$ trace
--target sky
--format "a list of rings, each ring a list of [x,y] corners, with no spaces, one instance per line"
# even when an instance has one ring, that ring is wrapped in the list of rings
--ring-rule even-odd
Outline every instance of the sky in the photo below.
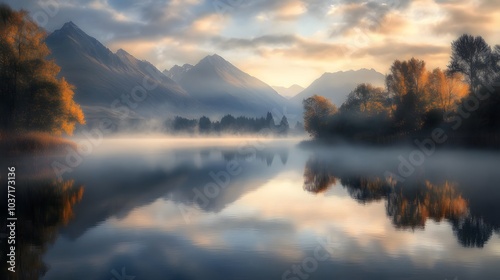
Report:
[[[393,60],[413,57],[425,60],[429,68],[445,68],[449,60],[451,42],[463,33],[483,36],[490,45],[500,44],[500,1],[495,0],[282,0],[102,0],[1,0],[16,9],[24,9],[29,11],[34,20],[50,32],[60,28],[65,22],[72,21],[88,34],[96,38],[114,52],[121,48],[140,59],[148,60],[161,70],[168,69],[177,64],[194,64],[207,55],[218,54],[242,70],[273,86],[289,86],[296,84],[306,87],[323,73],[372,68],[386,75]]]

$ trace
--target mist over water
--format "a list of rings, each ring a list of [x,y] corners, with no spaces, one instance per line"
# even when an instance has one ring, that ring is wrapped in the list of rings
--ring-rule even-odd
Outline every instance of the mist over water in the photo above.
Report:
[[[112,279],[114,270],[145,279],[292,279],[306,275],[311,279],[455,279],[493,279],[498,272],[496,265],[500,259],[500,211],[498,207],[500,175],[497,171],[500,161],[499,153],[482,151],[439,150],[424,160],[403,182],[387,176],[387,171],[399,175],[400,157],[407,158],[414,149],[410,147],[380,148],[341,145],[333,147],[300,144],[301,139],[278,139],[257,137],[205,138],[134,138],[121,137],[102,141],[70,172],[63,173],[63,182],[72,182],[72,188],[63,188],[58,197],[72,202],[65,208],[55,210],[70,213],[55,229],[55,238],[35,244],[46,249],[37,257],[48,269],[43,279]],[[329,256],[324,260],[314,259],[317,250]],[[295,265],[301,267],[298,275],[292,269]],[[41,181],[31,180],[31,188]],[[81,188],[79,197],[71,194]],[[64,155],[54,159],[65,162]]]

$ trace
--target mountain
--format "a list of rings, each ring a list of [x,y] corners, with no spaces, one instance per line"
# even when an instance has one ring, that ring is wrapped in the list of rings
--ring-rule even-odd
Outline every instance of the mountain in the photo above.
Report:
[[[273,86],[273,89],[276,91],[281,95],[287,98],[291,98],[295,96],[304,90],[304,88],[298,85],[295,84],[289,87]]]
[[[349,93],[360,83],[370,83],[376,86],[384,86],[385,80],[385,76],[373,69],[362,69],[354,71],[343,71],[332,73],[325,73],[308,87],[290,100],[296,104],[300,104],[302,100],[315,95],[320,95],[328,98],[339,107],[345,102]]]
[[[74,99],[90,114],[86,114],[88,120],[92,118],[92,107],[99,108],[98,112],[110,111],[109,115],[116,115],[111,108],[125,107],[143,117],[147,118],[172,115],[181,112],[186,108],[196,108],[197,104],[178,84],[163,74],[151,64],[137,59],[123,50],[113,53],[96,39],[88,35],[72,22],[67,22],[62,28],[51,33],[46,39],[46,43],[51,51],[51,56],[61,68],[60,76],[64,77],[72,84],[76,86]]]
[[[211,56],[207,56],[183,75],[179,82],[182,87],[194,98],[201,103],[218,112],[232,113],[232,114],[252,116],[262,116],[268,112],[273,112],[277,111],[282,112],[285,107],[289,107],[289,102],[268,85],[254,77],[242,71],[221,57],[215,54]]]
[[[163,73],[165,75],[176,82],[178,82],[183,78],[184,74],[192,68],[195,66],[188,64],[184,64],[183,66],[179,66],[177,65],[173,66],[170,70],[164,70]]]

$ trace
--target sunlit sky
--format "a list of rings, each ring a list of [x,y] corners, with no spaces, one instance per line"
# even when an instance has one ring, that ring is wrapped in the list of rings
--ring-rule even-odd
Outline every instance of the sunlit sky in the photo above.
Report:
[[[364,68],[373,68],[385,74],[394,60],[414,57],[426,60],[429,67],[446,67],[449,59],[451,41],[464,33],[483,36],[490,45],[500,44],[500,1],[492,0],[316,0],[150,0],[143,1],[125,0],[9,0],[4,2],[16,9],[22,8],[30,11],[37,21],[49,31],[58,30],[66,21],[72,21],[88,34],[95,37],[113,51],[122,48],[140,59],[148,60],[162,70],[171,68],[175,64],[196,63],[206,55],[217,53],[241,69],[271,85],[286,86],[297,84],[306,87],[323,73]]]

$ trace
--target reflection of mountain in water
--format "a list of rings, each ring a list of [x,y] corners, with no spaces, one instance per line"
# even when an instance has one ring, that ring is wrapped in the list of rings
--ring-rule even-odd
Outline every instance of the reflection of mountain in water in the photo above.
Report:
[[[451,223],[454,232],[461,244],[466,247],[483,247],[492,235],[493,231],[500,231],[500,225],[496,219],[489,220],[481,214],[481,209],[472,208],[472,201],[458,189],[459,184],[446,181],[435,185],[425,178],[424,173],[416,180],[409,180],[404,183],[371,175],[371,174],[355,176],[345,170],[339,172],[339,165],[327,160],[323,160],[318,157],[311,157],[306,164],[304,172],[304,189],[313,193],[319,193],[324,192],[339,181],[353,199],[363,204],[375,201],[385,200],[387,214],[396,228],[414,230],[419,228],[424,230],[427,219],[431,219],[437,222],[445,220]],[[473,201],[474,205],[482,204],[480,201]],[[495,213],[500,213],[495,209],[489,209]],[[485,198],[476,196],[475,200]],[[488,193],[482,194],[488,197]]]
[[[86,230],[111,217],[125,217],[131,210],[151,203],[159,199],[164,199],[188,206],[195,206],[206,212],[219,212],[245,194],[259,187],[283,168],[288,156],[288,149],[280,147],[276,148],[270,147],[259,149],[246,147],[242,149],[235,148],[217,149],[177,149],[172,157],[175,163],[173,167],[159,166],[145,168],[148,164],[148,160],[138,157],[133,157],[96,164],[90,164],[80,167],[81,172],[73,175],[75,180],[84,182],[87,187],[84,199],[76,206],[75,211],[78,215],[78,219],[62,230],[65,235],[75,238],[83,234]],[[198,199],[194,190],[203,193],[205,186],[210,183],[214,183],[225,186],[220,188],[220,192],[215,198]],[[242,171],[235,176],[225,177],[228,166],[233,160]],[[272,163],[276,155],[280,157],[282,164]],[[120,174],[112,177],[108,174]],[[108,166],[104,170],[101,166]]]
[[[16,238],[15,242],[16,250],[16,273],[10,273],[0,278],[5,279],[37,279],[45,274],[48,269],[44,263],[42,257],[49,245],[54,242],[57,236],[59,229],[68,224],[68,222],[74,217],[73,207],[82,199],[84,190],[82,186],[74,187],[74,181],[56,182],[52,182],[47,180],[29,181],[27,182],[18,180],[18,186],[16,190]],[[7,273],[6,253],[2,255],[3,272]],[[6,219],[6,211],[1,211],[2,215],[0,217],[4,222]],[[6,193],[2,193],[2,200],[6,202]]]

